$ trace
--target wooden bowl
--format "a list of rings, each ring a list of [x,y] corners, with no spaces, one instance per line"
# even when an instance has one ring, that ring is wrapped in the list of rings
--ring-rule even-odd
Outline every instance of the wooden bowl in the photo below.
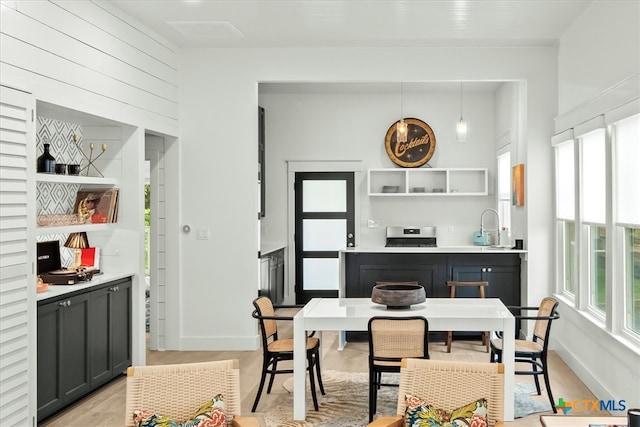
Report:
[[[387,309],[408,309],[411,305],[421,303],[426,300],[426,293],[424,287],[416,282],[379,283],[373,287],[371,298],[372,302],[388,306]]]

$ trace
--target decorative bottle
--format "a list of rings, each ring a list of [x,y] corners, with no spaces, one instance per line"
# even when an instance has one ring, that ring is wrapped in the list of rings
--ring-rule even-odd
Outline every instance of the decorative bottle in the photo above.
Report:
[[[50,145],[47,141],[42,145],[44,145],[44,151],[42,155],[37,158],[37,173],[55,173],[55,159],[50,153]]]

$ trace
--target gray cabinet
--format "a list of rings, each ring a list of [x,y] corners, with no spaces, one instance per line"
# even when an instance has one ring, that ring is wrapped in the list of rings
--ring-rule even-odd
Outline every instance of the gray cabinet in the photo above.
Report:
[[[369,298],[373,287],[377,281],[417,281],[424,286],[428,298],[448,298],[451,294],[445,282],[449,280],[466,281],[490,281],[486,291],[486,298],[500,298],[505,305],[520,305],[520,277],[521,261],[519,253],[480,254],[464,253],[399,253],[355,252],[345,254],[345,296],[355,298]],[[477,297],[477,288],[457,288],[457,297]],[[356,332],[347,332],[347,339],[354,340],[366,338],[364,334]],[[516,327],[517,332],[521,326],[517,322]],[[438,336],[436,340],[442,339]]]
[[[89,363],[88,359],[89,349],[89,330],[88,326],[89,312],[89,294],[82,294],[64,298],[38,306],[37,316],[38,324],[37,329],[38,333],[37,344],[38,348],[37,369],[37,411],[39,420],[52,414],[87,393],[90,387]]]
[[[124,372],[131,363],[131,278],[109,282],[94,287],[38,302],[37,319],[37,417],[39,421],[55,413]]]
[[[259,294],[261,295],[268,296],[272,301],[274,305],[278,305],[282,304],[284,297],[284,249],[281,249],[261,255],[261,284]]]
[[[125,372],[127,367],[131,365],[131,280],[126,280],[112,282],[107,286],[91,292],[91,314],[90,320],[92,340],[90,350],[91,386],[96,387]]]

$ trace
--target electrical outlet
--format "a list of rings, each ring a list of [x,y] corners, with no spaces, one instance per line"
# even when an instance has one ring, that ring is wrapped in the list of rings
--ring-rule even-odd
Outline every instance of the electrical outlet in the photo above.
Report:
[[[370,219],[369,219],[367,223],[368,228],[378,228],[378,224],[376,220]]]
[[[210,230],[206,228],[204,229],[198,229],[197,232],[197,240],[209,240],[210,238]]]
[[[451,234],[454,232],[454,226],[450,225],[448,227],[448,233]]]

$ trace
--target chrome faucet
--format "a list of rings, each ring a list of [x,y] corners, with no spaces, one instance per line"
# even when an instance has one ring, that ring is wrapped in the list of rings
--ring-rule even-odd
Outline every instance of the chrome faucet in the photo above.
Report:
[[[500,228],[500,220],[499,213],[494,209],[489,208],[484,210],[481,215],[481,219],[480,234],[483,235],[484,231],[495,231],[495,240],[493,241],[488,241],[489,244],[496,245],[498,239],[497,239]],[[485,229],[484,224],[484,215],[488,212],[492,212],[495,214],[497,222],[496,223],[496,227],[498,228],[492,229]]]

